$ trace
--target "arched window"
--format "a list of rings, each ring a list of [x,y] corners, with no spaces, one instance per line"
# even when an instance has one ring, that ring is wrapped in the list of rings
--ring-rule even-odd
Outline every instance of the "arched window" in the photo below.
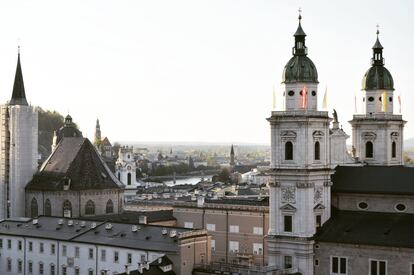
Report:
[[[36,198],[33,197],[31,201],[31,217],[34,218],[38,216],[38,204]]]
[[[285,144],[285,160],[293,160],[293,143],[289,141],[288,140]]]
[[[392,158],[396,158],[396,143],[394,140],[392,143]]]
[[[95,213],[95,205],[93,201],[91,200],[87,201],[87,202],[85,206],[85,215],[94,215]]]
[[[366,151],[366,155],[365,153],[366,158],[373,158],[373,143],[371,141],[367,141],[365,145],[366,149],[365,147]]]
[[[127,176],[127,185],[131,185],[131,173],[128,173]]]
[[[50,213],[52,212],[51,208],[51,204],[49,199],[46,199],[44,209],[44,215],[49,216],[53,215]]]
[[[115,212],[114,211],[114,206],[112,200],[109,199],[107,202],[106,207],[106,212],[107,214]]]
[[[70,201],[69,200],[65,200],[63,203],[63,208],[62,206],[63,213],[63,217],[68,217],[69,219],[72,215],[72,206]]]
[[[319,141],[316,141],[314,147],[314,159],[316,160],[320,160],[320,145]]]

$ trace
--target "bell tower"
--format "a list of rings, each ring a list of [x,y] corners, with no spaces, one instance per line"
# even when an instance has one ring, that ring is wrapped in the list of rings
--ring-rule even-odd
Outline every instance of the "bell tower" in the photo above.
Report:
[[[306,35],[301,26],[301,15],[299,15],[299,25],[294,35],[295,43],[292,53],[293,55],[284,68],[282,80],[285,90],[285,111],[273,111],[268,119],[271,129],[271,168],[269,172],[271,179],[269,184],[270,206],[268,244],[269,265],[277,266],[283,269],[292,269],[303,274],[313,274],[313,236],[321,225],[330,218],[330,177],[333,171],[330,167],[330,159],[329,124],[331,119],[326,111],[319,111],[317,106],[318,84],[318,77],[316,67],[309,58],[305,40]]]
[[[373,56],[371,60],[371,66],[365,74],[362,81],[362,88],[365,110],[364,114],[355,114],[350,122],[352,126],[353,145],[355,149],[355,154],[358,159],[371,165],[382,165],[387,166],[403,164],[403,129],[406,122],[402,120],[402,115],[397,115],[393,113],[394,93],[394,83],[391,73],[384,67],[383,48],[379,40],[379,30],[377,30],[377,38],[373,48]]]

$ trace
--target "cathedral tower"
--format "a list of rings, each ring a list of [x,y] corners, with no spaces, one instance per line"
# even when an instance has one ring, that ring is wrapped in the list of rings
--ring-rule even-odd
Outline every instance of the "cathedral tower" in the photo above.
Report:
[[[23,217],[25,214],[25,186],[32,178],[37,169],[38,151],[38,117],[37,108],[29,105],[26,98],[19,52],[15,77],[11,100],[5,105],[0,106],[0,118],[2,122],[0,128],[1,133],[0,138],[1,149],[0,158],[0,219],[11,217]]]
[[[271,127],[271,168],[269,172],[272,180],[269,184],[270,202],[270,207],[268,241],[269,265],[296,269],[303,274],[313,274],[313,242],[312,237],[316,231],[330,216],[330,177],[333,172],[329,164],[330,145],[329,138],[329,127],[330,119],[327,112],[318,110],[317,102],[318,90],[318,77],[316,67],[309,58],[305,40],[306,35],[301,26],[301,16],[299,16],[299,25],[294,35],[295,43],[292,52],[293,56],[286,65],[283,72],[282,81],[284,86],[285,111],[272,111],[271,116],[268,120]]]
[[[101,132],[100,128],[99,119],[97,119],[96,124],[95,132],[94,137],[94,144],[95,146],[99,146],[102,140],[101,137]]]
[[[402,116],[393,114],[394,90],[394,83],[391,73],[384,67],[383,48],[378,38],[379,32],[377,29],[377,38],[373,48],[373,56],[371,60],[371,66],[365,74],[362,81],[362,90],[364,93],[363,99],[365,107],[365,113],[361,115],[357,113],[350,122],[352,126],[353,145],[356,158],[371,165],[403,165],[403,127],[406,122],[402,120]]]

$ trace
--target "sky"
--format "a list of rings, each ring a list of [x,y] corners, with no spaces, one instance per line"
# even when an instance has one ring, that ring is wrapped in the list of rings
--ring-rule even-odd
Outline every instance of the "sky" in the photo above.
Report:
[[[298,8],[302,9],[302,26],[307,35],[308,55],[316,65],[319,76],[319,105],[321,109],[323,93],[327,87],[329,113],[335,108],[345,131],[351,134],[349,123],[354,112],[354,98],[361,95],[361,80],[369,66],[376,35],[376,25],[380,24],[380,40],[384,48],[385,64],[393,76],[397,95],[401,95],[403,119],[408,120],[405,130],[405,138],[414,137],[414,91],[411,91],[414,72],[414,30],[412,22],[413,1],[395,0],[344,1],[320,0],[311,1],[241,0],[132,0],[110,1],[100,0],[44,1],[0,1],[0,102],[5,103],[11,96],[17,58],[17,45],[21,45],[21,59],[27,99],[33,105],[71,115],[86,137],[93,139],[96,118],[99,118],[103,136],[108,136],[111,141],[166,142],[270,143],[269,125],[266,120],[272,110],[272,89],[276,90],[276,105],[279,110],[283,107],[281,79],[283,68],[290,58],[293,45],[293,34],[297,27]],[[360,113],[362,104],[358,104]]]

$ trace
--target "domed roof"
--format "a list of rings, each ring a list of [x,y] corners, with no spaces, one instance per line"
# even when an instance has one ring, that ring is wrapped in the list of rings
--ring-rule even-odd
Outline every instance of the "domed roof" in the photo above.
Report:
[[[365,74],[362,81],[362,90],[378,90],[382,89],[387,90],[394,90],[394,84],[393,79],[391,74],[384,66],[384,60],[382,55],[383,53],[383,47],[380,42],[378,37],[379,33],[379,30],[377,30],[377,38],[375,43],[373,47],[373,56],[371,60],[372,65]]]
[[[282,78],[282,83],[288,83],[305,82],[318,83],[318,77],[317,70],[313,62],[305,55],[294,55],[288,62],[284,68]]]
[[[362,90],[375,90],[379,89],[390,90],[394,90],[394,84],[392,76],[390,72],[383,66],[371,66],[365,74],[362,81]]]
[[[304,83],[302,82],[318,83],[318,77],[316,68],[314,64],[311,59],[307,57],[307,48],[305,42],[306,33],[302,30],[301,21],[302,17],[299,14],[299,22],[298,27],[294,35],[295,39],[295,44],[292,50],[293,56],[288,62],[284,68],[282,78],[282,83]]]

